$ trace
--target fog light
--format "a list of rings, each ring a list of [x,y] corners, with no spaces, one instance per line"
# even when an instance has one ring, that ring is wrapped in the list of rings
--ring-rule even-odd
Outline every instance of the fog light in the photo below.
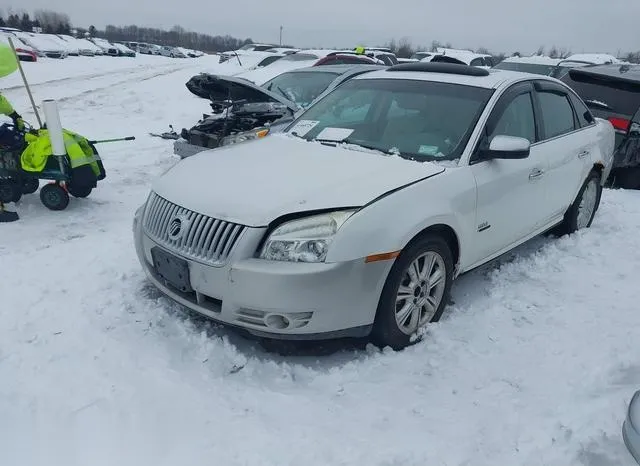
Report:
[[[287,317],[277,314],[270,314],[265,318],[265,322],[267,326],[273,328],[281,330],[289,327],[290,323],[289,319]]]

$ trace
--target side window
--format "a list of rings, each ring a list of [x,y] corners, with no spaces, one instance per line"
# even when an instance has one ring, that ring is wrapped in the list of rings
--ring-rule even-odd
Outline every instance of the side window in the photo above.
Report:
[[[506,108],[495,125],[490,131],[489,138],[489,142],[495,135],[505,135],[526,138],[533,144],[536,140],[536,132],[533,105],[531,94],[528,92],[516,96]]]
[[[477,59],[473,59],[470,63],[470,66],[484,66],[484,62],[482,58],[475,58]]]
[[[568,95],[552,92],[540,91],[538,97],[541,108],[541,116],[545,134],[545,139],[556,137],[570,132],[575,129],[574,113],[567,96]]]
[[[484,59],[486,67],[487,66],[492,67],[494,66],[494,62],[492,57],[485,57]]]
[[[581,127],[585,127],[595,123],[595,121],[591,113],[584,103],[576,96],[570,93],[570,98],[574,108],[577,114],[579,125]]]

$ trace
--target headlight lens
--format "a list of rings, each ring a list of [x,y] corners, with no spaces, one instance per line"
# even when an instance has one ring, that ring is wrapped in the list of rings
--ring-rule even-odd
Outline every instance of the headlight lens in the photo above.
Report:
[[[227,136],[223,138],[220,145],[223,146],[239,143],[262,138],[269,134],[269,128],[260,128]]]
[[[304,218],[285,223],[276,228],[266,240],[260,255],[260,259],[279,261],[302,262],[315,263],[324,262],[330,245],[336,233],[346,220],[356,212],[355,210],[344,210]]]

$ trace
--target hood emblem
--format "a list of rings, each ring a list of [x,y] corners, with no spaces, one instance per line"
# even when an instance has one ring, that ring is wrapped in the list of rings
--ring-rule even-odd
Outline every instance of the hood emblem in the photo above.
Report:
[[[176,241],[180,239],[186,230],[188,226],[187,219],[183,216],[174,216],[170,221],[168,225],[167,231],[169,240]]]

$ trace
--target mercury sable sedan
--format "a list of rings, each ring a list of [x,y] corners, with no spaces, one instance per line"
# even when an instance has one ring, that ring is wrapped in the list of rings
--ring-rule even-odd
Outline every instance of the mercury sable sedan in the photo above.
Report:
[[[135,242],[139,259],[151,282],[170,298],[217,321],[242,328],[255,335],[283,339],[318,339],[349,336],[369,336],[377,345],[405,348],[421,328],[441,317],[454,279],[550,229],[567,234],[590,226],[599,205],[603,182],[610,172],[615,133],[611,123],[594,117],[573,90],[554,78],[443,63],[409,63],[360,76],[336,88],[294,120],[284,133],[203,153],[181,161],[155,181],[146,203],[137,211],[134,222]]]

